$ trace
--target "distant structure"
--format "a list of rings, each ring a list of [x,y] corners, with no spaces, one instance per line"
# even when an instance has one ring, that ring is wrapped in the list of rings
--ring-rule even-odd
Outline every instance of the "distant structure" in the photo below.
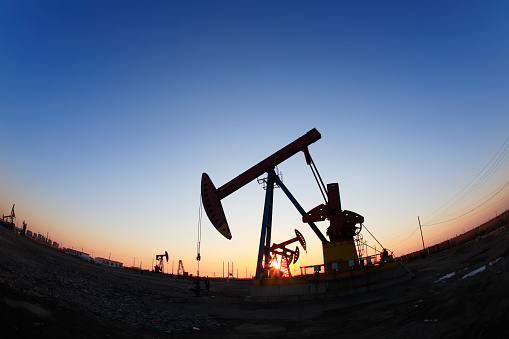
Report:
[[[159,263],[155,265],[154,270],[157,273],[164,273],[164,260],[162,259],[166,258],[166,262],[168,262],[169,258],[167,251],[165,251],[165,254],[156,255],[156,259],[158,262]]]
[[[11,214],[9,215],[2,215],[2,220],[1,224],[2,226],[11,230],[15,227],[14,218],[15,220],[15,214],[14,209],[15,205],[14,203],[12,207]]]
[[[74,250],[72,249],[66,248],[64,249],[66,254],[74,256],[85,260],[90,262],[92,259],[88,253],[86,253],[79,251]]]
[[[185,277],[189,276],[188,275],[188,272],[185,271],[184,266],[182,260],[179,260],[178,266],[177,275],[181,275]]]
[[[123,267],[123,263],[107,259],[99,257],[97,257],[92,261],[95,263],[112,267],[122,268]]]
[[[36,241],[55,248],[60,248],[60,244],[55,241],[53,241],[47,236],[48,232],[45,237],[43,234],[35,233],[28,229],[28,226],[25,220],[23,219],[22,228],[17,227],[15,224],[15,219],[16,217],[14,209],[16,204],[13,204],[10,215],[3,214],[0,220],[0,226],[8,229],[19,235],[32,239]],[[88,254],[76,254],[80,251],[71,250],[68,254],[70,254],[81,257],[87,260],[91,260],[90,256],[87,257]]]
[[[20,235],[26,235],[27,225],[24,219],[23,222],[23,227],[21,231],[20,230]]]
[[[108,259],[107,259],[100,257],[93,258],[87,253],[86,253],[72,249],[66,248],[64,248],[65,253],[85,260],[89,262],[91,262],[111,267],[121,268],[123,267],[123,263]],[[57,245],[52,245],[56,247],[58,248],[58,243],[54,242],[53,243]]]

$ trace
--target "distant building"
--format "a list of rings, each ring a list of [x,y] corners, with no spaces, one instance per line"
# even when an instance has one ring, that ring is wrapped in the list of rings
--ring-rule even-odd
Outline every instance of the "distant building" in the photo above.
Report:
[[[99,257],[96,257],[94,260],[95,263],[113,267],[121,268],[123,267],[123,263],[107,259]]]
[[[53,241],[52,246],[56,248],[59,248],[59,243],[58,243],[55,241]]]
[[[92,261],[92,259],[88,253],[80,252],[82,251],[77,251],[72,249],[66,248],[65,251],[65,253],[70,255],[75,256],[88,261]]]
[[[26,232],[26,236],[32,238],[33,236],[32,231],[28,230]]]

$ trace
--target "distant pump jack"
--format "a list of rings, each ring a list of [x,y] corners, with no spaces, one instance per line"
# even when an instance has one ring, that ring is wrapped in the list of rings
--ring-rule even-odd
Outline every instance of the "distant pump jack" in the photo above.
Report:
[[[164,263],[163,259],[167,259],[166,260],[167,263],[169,259],[170,258],[166,250],[164,254],[156,255],[156,261],[159,262],[155,265],[154,270],[157,273],[164,273]]]

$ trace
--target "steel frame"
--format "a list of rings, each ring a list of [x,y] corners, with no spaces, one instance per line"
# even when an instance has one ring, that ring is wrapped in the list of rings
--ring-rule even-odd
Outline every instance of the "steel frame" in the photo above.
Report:
[[[278,185],[303,217],[306,213],[306,212],[279,178],[273,169],[266,172],[268,174],[265,200],[260,239],[256,273],[255,279],[260,279],[263,272],[268,270],[270,263],[271,229],[272,231],[273,200],[274,190],[274,184]],[[327,243],[328,241],[318,228],[313,222],[308,222],[308,224],[318,237],[322,243]]]

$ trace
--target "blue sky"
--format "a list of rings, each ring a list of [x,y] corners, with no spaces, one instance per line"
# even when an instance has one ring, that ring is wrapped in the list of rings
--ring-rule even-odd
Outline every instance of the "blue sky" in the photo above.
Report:
[[[331,1],[156,1],[149,4],[136,1],[32,2],[7,1],[0,4],[0,120],[3,128],[0,137],[0,213],[7,214],[15,202],[19,224],[25,219],[31,229],[46,234],[67,246],[132,264],[150,266],[154,256],[167,250],[174,260],[182,259],[190,272],[195,266],[200,174],[206,171],[218,187],[316,126],[323,138],[309,148],[325,182],[339,182],[343,207],[364,215],[368,229],[399,254],[420,248],[420,238],[416,232],[418,214],[423,224],[441,223],[423,228],[427,241],[438,242],[490,218],[509,207],[509,187],[483,203],[507,183],[509,170],[505,145],[509,134],[509,44],[509,5],[504,1],[407,2]],[[202,268],[206,274],[219,274],[223,261],[236,261],[241,273],[254,270],[263,205],[264,190],[255,181],[223,200],[234,238],[226,241],[205,219],[202,223]],[[321,245],[280,191],[276,193],[274,241],[280,242],[292,237],[294,228],[301,230],[311,246],[299,265],[321,263]],[[306,210],[323,202],[301,153],[280,165],[284,181]],[[482,207],[462,215],[482,203]]]

